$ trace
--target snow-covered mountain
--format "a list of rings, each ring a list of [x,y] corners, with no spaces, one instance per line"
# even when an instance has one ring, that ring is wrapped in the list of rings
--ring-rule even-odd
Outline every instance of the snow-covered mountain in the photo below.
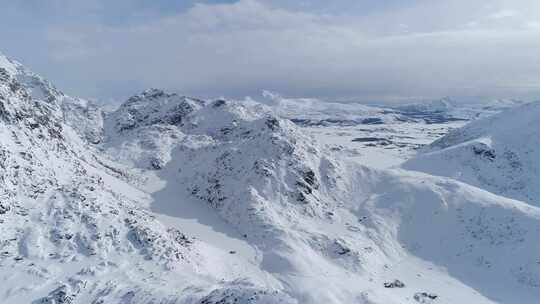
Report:
[[[17,83],[24,87],[25,91],[32,99],[41,101],[48,104],[55,104],[63,109],[58,112],[64,115],[64,122],[75,130],[83,137],[92,143],[99,143],[101,140],[103,124],[103,112],[98,106],[91,102],[86,100],[69,96],[59,90],[51,83],[45,79],[29,70],[19,63],[4,56],[0,52],[0,67],[2,67],[6,75],[10,75]]]
[[[387,104],[382,106],[392,109],[411,119],[422,119],[428,123],[439,123],[447,121],[472,120],[490,116],[525,103],[525,101],[508,99],[495,99],[491,100],[468,98],[453,99],[445,96],[445,98],[404,104]]]
[[[131,174],[129,169],[113,163],[96,150],[70,126],[61,98],[40,99],[17,78],[18,64],[1,57],[0,78],[0,162],[2,170],[0,181],[0,275],[4,281],[0,293],[3,303],[147,303],[166,300],[189,303],[231,293],[240,299],[249,297],[266,298],[267,293],[278,299],[281,295],[255,287],[251,282],[234,281],[234,273],[249,267],[231,259],[228,252],[194,239],[176,228],[163,225],[147,207],[151,199],[149,195],[131,185],[138,179]]]
[[[401,115],[392,110],[379,107],[365,105],[358,103],[341,103],[325,101],[311,98],[285,98],[276,93],[267,91],[263,91],[263,96],[267,102],[274,110],[277,115],[290,120],[301,126],[349,126],[364,125],[385,124],[383,123],[410,121],[407,117]]]
[[[163,147],[168,148],[159,166],[150,166],[153,170],[145,187],[151,190],[155,199],[154,211],[169,216],[174,214],[186,220],[182,213],[191,211],[179,205],[188,203],[190,207],[202,204],[221,218],[234,232],[226,232],[244,239],[247,244],[256,248],[259,256],[253,256],[243,246],[235,253],[254,261],[267,273],[285,283],[286,293],[294,299],[312,303],[321,301],[343,303],[353,301],[398,303],[407,300],[407,295],[389,293],[383,284],[399,278],[419,290],[408,295],[412,303],[416,292],[436,293],[444,304],[458,299],[489,303],[488,299],[474,298],[459,281],[470,278],[459,269],[469,264],[475,276],[484,277],[483,268],[475,266],[478,259],[487,259],[490,268],[494,262],[501,277],[484,286],[481,279],[471,281],[471,286],[511,301],[491,287],[500,284],[529,289],[518,282],[517,265],[503,266],[499,256],[500,252],[512,252],[526,231],[510,225],[508,235],[499,230],[498,225],[516,220],[505,208],[524,208],[523,217],[527,218],[534,209],[449,180],[401,172],[381,172],[336,159],[312,138],[307,136],[292,123],[273,116],[272,109],[255,103],[226,101],[200,102],[155,90],[138,95],[127,104],[137,99],[138,116],[151,118],[159,129],[174,130],[171,145],[147,145],[145,140],[153,137],[144,119],[122,131],[133,134],[115,135],[108,148],[115,156],[127,151],[118,161],[137,164],[141,150],[150,155],[164,155]],[[431,267],[424,264],[431,262],[456,272],[456,277],[449,279],[444,272],[434,271],[424,275],[443,280],[454,280],[450,289],[428,284],[425,280],[409,276],[408,271],[424,273]],[[179,110],[166,112],[177,119],[156,119],[151,113],[159,113],[164,103]],[[209,220],[204,216],[198,219],[213,226],[216,219]],[[324,283],[326,287],[323,291],[312,287]],[[197,232],[201,238],[212,238],[205,233]],[[122,108],[111,116],[115,122]],[[442,248],[439,238],[449,241]],[[328,274],[335,279],[326,280]],[[511,244],[504,244],[507,237]],[[186,103],[193,106],[177,106]]]
[[[414,159],[407,162],[403,167],[438,175],[451,177],[486,189],[492,192],[527,202],[534,205],[540,205],[540,152],[539,148],[540,138],[540,133],[536,127],[540,122],[540,102],[534,102],[508,110],[497,115],[476,121],[450,133],[433,143]]]
[[[490,116],[525,103],[519,100],[513,100],[497,99],[493,100],[459,99],[452,99],[448,97],[440,99],[423,101],[411,103],[381,103],[365,104],[354,102],[334,102],[311,98],[285,98],[274,92],[263,91],[264,101],[272,107],[277,115],[291,120],[301,126],[347,126],[407,123],[441,124],[451,122],[468,121]]]
[[[2,171],[0,182],[0,276],[5,282],[0,288],[1,303],[399,303],[535,303],[540,295],[540,247],[535,239],[540,228],[540,209],[447,178],[400,170],[377,170],[340,158],[292,122],[277,115],[274,108],[254,102],[221,100],[204,101],[152,89],[128,99],[118,110],[105,115],[88,109],[88,103],[80,102],[80,107],[66,106],[71,98],[58,97],[44,99],[31,93],[33,87],[19,80],[18,65],[0,56],[0,164]],[[89,136],[88,130],[95,130],[97,137]]]

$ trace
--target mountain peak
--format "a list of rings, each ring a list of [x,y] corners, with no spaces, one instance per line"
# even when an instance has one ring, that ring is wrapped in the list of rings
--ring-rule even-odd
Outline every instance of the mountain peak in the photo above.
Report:
[[[184,117],[204,104],[204,102],[200,100],[179,95],[175,93],[167,93],[162,90],[156,89],[148,89],[137,95],[131,97],[125,102],[115,111],[109,114],[109,120],[116,130],[120,132],[134,129],[138,127],[156,125],[156,124],[177,125],[182,124]]]
[[[133,96],[128,99],[125,103],[133,103],[137,102],[146,101],[146,102],[162,98],[170,98],[179,95],[175,93],[166,93],[164,90],[155,88],[151,88],[143,91],[139,94]]]
[[[16,63],[18,62],[13,61],[6,56],[4,55],[0,52],[0,69],[1,69],[12,75],[16,73],[17,69],[17,68],[20,64]]]
[[[61,104],[61,99],[65,97],[64,93],[56,88],[51,82],[34,73],[18,62],[11,59],[0,53],[0,70],[3,70],[17,80],[17,82],[21,84],[33,99],[43,101],[49,103]]]

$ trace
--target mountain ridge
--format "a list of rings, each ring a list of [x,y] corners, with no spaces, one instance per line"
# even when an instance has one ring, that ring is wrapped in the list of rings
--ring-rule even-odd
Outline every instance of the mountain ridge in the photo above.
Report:
[[[0,293],[8,303],[221,303],[534,303],[540,294],[540,267],[537,262],[540,248],[535,241],[540,228],[540,209],[454,180],[401,169],[378,170],[339,157],[293,122],[284,118],[271,107],[251,101],[203,101],[151,89],[134,96],[112,113],[89,110],[87,102],[62,96],[52,99],[30,94],[34,87],[18,80],[18,71],[0,59],[0,108],[1,181],[0,220],[0,275],[6,282]]]

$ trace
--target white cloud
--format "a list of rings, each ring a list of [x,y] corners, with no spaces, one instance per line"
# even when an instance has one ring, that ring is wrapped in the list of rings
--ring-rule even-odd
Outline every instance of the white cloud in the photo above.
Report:
[[[112,26],[90,24],[66,27],[58,26],[50,28],[47,43],[56,64],[69,67],[81,86],[96,82],[95,94],[104,96],[113,85],[133,91],[148,86],[166,87],[193,94],[252,94],[266,88],[294,95],[353,97],[364,99],[422,97],[451,95],[521,96],[540,91],[536,85],[540,80],[540,33],[534,12],[526,9],[540,6],[532,1],[493,1],[488,4],[484,1],[447,0],[426,2],[422,1],[396,10],[380,10],[366,15],[350,14],[344,9],[341,14],[322,14],[299,9],[291,9],[254,0],[242,0],[233,4],[198,4],[188,11],[136,25]]]
[[[516,10],[504,9],[503,10],[496,12],[488,17],[488,18],[493,19],[501,19],[518,16],[519,14]]]

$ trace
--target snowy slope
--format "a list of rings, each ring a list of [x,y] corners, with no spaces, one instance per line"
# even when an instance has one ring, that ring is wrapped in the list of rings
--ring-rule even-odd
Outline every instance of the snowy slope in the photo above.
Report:
[[[63,106],[64,99],[42,100],[17,80],[17,66],[0,56],[0,165],[3,170],[0,182],[0,276],[5,282],[0,288],[1,303],[302,303],[535,303],[540,295],[540,246],[536,241],[540,226],[540,209],[447,178],[400,170],[377,170],[339,158],[295,124],[278,116],[273,108],[256,103],[219,100],[208,102],[152,89],[131,98],[117,110],[107,115],[78,115],[90,112]],[[89,141],[84,129],[72,129],[69,117],[81,118],[80,124],[103,125],[100,141]]]
[[[339,103],[307,98],[284,98],[275,93],[264,91],[263,95],[267,104],[271,107],[278,116],[289,119],[309,133],[313,135],[326,144],[334,153],[370,166],[378,168],[387,168],[399,165],[416,154],[418,149],[446,134],[448,130],[461,127],[469,121],[493,115],[503,110],[517,106],[523,102],[514,100],[496,100],[484,102],[477,99],[468,100],[461,98],[457,100],[448,98],[405,104],[378,104],[366,105],[352,102],[346,103]]]
[[[538,293],[536,268],[532,268],[538,248],[530,243],[540,226],[538,209],[445,179],[400,171],[378,171],[337,159],[293,124],[274,116],[272,109],[256,104],[220,100],[206,103],[181,116],[182,123],[168,123],[163,119],[157,119],[157,125],[173,127],[179,135],[174,145],[169,145],[166,159],[159,168],[154,168],[145,186],[155,199],[152,210],[171,223],[178,221],[186,224],[203,239],[217,241],[218,235],[207,230],[205,226],[235,239],[234,254],[258,263],[261,270],[285,284],[283,292],[303,303],[402,303],[433,302],[428,295],[435,293],[437,303],[489,303],[500,301],[507,303],[533,302]],[[149,146],[133,140],[132,134],[142,135],[137,129],[146,130],[147,124],[143,121],[122,135],[116,134],[114,140],[106,141],[107,150],[120,151],[114,145],[133,150],[131,163],[137,163],[139,151],[162,151],[164,146]],[[151,96],[136,99],[145,113],[157,113],[160,103]],[[397,279],[405,282],[405,289],[384,288],[384,284]],[[508,262],[505,257],[518,254],[518,259]],[[200,223],[189,223],[193,217]],[[246,243],[238,243],[238,236]]]
[[[419,102],[393,105],[382,105],[394,110],[412,119],[423,119],[429,123],[438,123],[448,121],[471,120],[490,116],[511,108],[524,104],[525,102],[519,100],[505,99],[496,99],[490,100],[470,98],[459,98],[457,99],[447,97],[440,99],[423,101]]]
[[[104,147],[108,150],[109,154],[119,161],[131,166],[159,169],[170,160],[170,150],[184,137],[179,127],[183,125],[186,115],[200,108],[204,103],[203,101],[166,93],[156,89],[151,89],[130,98],[115,111],[107,115],[104,121],[105,133],[106,134]]]
[[[301,126],[333,126],[331,125],[343,126],[368,125],[407,121],[410,120],[388,109],[364,105],[359,103],[340,103],[324,101],[318,99],[306,98],[285,98],[276,93],[264,91],[263,96],[267,102],[278,116],[289,119]]]
[[[80,134],[86,140],[92,143],[100,143],[103,134],[103,112],[98,106],[91,102],[86,100],[69,96],[60,91],[51,83],[47,80],[29,70],[19,63],[4,56],[0,52],[0,66],[13,77],[16,82],[22,86],[31,99],[36,100],[47,104],[56,105],[62,108],[61,114],[64,115],[64,122]]]
[[[540,103],[536,102],[511,109],[494,116],[474,122],[445,136],[431,144],[425,151],[405,164],[404,167],[437,175],[448,176],[485,189],[498,194],[525,201],[534,205],[540,205],[540,152],[538,148],[540,141],[540,134],[536,127],[540,121]]]
[[[193,303],[224,294],[231,294],[239,298],[263,298],[286,299],[270,289],[261,289],[252,280],[236,281],[247,276],[237,275],[250,267],[231,260],[228,252],[194,239],[176,228],[163,225],[147,208],[152,198],[130,184],[134,178],[129,169],[113,163],[102,157],[65,123],[61,105],[55,99],[43,100],[31,95],[13,73],[17,67],[2,57],[0,72],[0,162],[2,170],[0,181],[1,196],[0,207],[0,277],[5,281],[0,289],[1,303],[145,303],[169,301]],[[267,279],[264,284],[271,289],[272,282]]]

